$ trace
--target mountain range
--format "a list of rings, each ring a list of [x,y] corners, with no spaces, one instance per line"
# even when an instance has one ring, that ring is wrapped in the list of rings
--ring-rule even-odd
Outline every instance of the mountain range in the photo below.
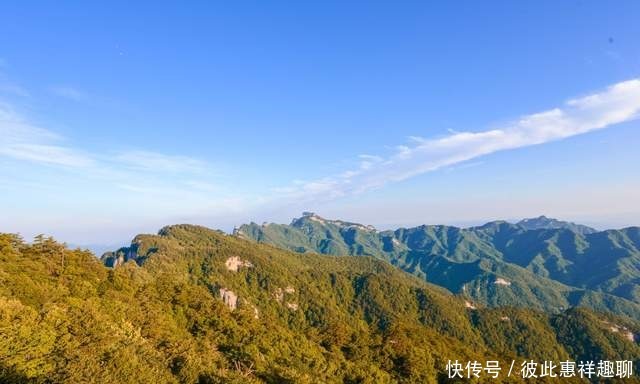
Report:
[[[372,226],[339,220],[329,220],[307,211],[288,225],[268,223],[260,225],[253,223],[240,226],[233,233],[238,237],[302,253],[310,252],[331,255],[369,256],[386,261],[409,273],[464,297],[475,304],[490,306],[516,306],[541,309],[554,314],[574,306],[582,306],[640,319],[640,228],[633,227],[616,230],[599,231],[586,226],[544,217],[523,220],[515,224],[504,221],[494,221],[480,226],[465,228],[441,225],[428,225],[392,230],[378,231]]]
[[[504,373],[497,380],[482,379],[477,382],[528,382],[519,376],[523,361],[627,360],[640,362],[639,321],[581,308],[570,308],[554,313],[515,307],[486,308],[427,281],[417,273],[408,274],[377,257],[362,257],[376,250],[378,256],[396,249],[422,249],[417,255],[457,253],[461,265],[476,263],[479,270],[488,270],[475,257],[489,258],[488,238],[505,240],[501,247],[510,248],[502,231],[531,232],[546,239],[545,230],[530,231],[499,222],[470,231],[441,227],[392,232],[379,237],[371,227],[345,222],[330,222],[315,215],[307,215],[275,232],[309,246],[312,238],[338,254],[351,249],[356,256],[336,257],[307,252],[293,252],[243,239],[250,236],[241,231],[234,236],[194,225],[176,225],[163,228],[155,235],[136,235],[130,246],[98,258],[86,251],[69,249],[50,238],[40,236],[28,244],[15,234],[0,234],[0,382],[21,383],[448,383],[447,361],[499,361]],[[494,289],[517,287],[514,277],[497,269],[487,276]],[[580,378],[545,378],[535,382],[581,382]],[[456,273],[441,255],[442,273]],[[511,378],[505,374],[514,359],[517,365]],[[458,278],[472,292],[468,278]],[[475,240],[460,248],[463,239],[471,238]],[[512,285],[496,280],[500,276]]]

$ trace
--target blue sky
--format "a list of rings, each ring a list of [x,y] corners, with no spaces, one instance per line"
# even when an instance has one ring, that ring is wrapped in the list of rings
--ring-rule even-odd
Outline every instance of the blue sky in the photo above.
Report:
[[[186,4],[163,2],[111,2],[103,4],[18,2],[0,5],[0,232],[20,232],[26,237],[43,232],[76,244],[110,244],[124,242],[139,232],[153,232],[167,223],[190,222],[228,230],[248,220],[286,222],[306,209],[323,215],[387,227],[427,223],[472,224],[499,218],[511,219],[542,214],[608,227],[640,224],[640,150],[640,124],[636,118],[640,109],[640,3],[588,1],[463,2],[193,2]]]

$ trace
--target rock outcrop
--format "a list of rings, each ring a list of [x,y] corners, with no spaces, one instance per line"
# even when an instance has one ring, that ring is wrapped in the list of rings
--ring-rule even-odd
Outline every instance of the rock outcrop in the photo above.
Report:
[[[238,272],[239,269],[243,267],[249,268],[253,268],[253,264],[251,262],[244,260],[237,256],[232,256],[227,259],[225,263],[227,270],[234,272]]]

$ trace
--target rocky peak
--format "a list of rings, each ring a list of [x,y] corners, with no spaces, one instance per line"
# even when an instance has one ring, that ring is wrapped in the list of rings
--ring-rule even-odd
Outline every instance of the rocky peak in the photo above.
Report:
[[[554,218],[550,218],[542,214],[541,216],[533,218],[526,218],[518,222],[517,225],[528,230],[545,229],[567,229],[580,234],[588,234],[597,232],[597,230],[593,228],[584,225],[578,224],[572,222],[562,221]]]
[[[369,225],[365,225],[358,223],[350,222],[339,220],[332,220],[326,219],[318,215],[313,212],[303,212],[301,217],[293,219],[290,225],[298,228],[308,223],[318,223],[324,225],[333,225],[341,228],[342,229],[357,229],[367,231],[376,231],[375,227]]]

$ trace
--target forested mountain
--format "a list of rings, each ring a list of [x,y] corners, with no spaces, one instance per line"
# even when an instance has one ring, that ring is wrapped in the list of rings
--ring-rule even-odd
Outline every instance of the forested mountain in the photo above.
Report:
[[[197,226],[179,225],[163,228],[158,235],[137,235],[130,247],[104,257],[114,268],[109,268],[88,251],[71,250],[49,238],[39,237],[30,245],[15,235],[0,234],[0,382],[69,383],[422,383],[446,382],[446,364],[449,359],[464,361],[500,360],[505,371],[512,359],[556,360],[640,360],[640,348],[635,340],[640,328],[636,321],[576,308],[553,314],[524,309],[475,307],[468,301],[372,257],[336,257],[289,252]],[[417,244],[427,238],[405,234],[401,244]],[[461,260],[483,250],[475,247],[460,255]],[[481,380],[499,383],[507,378],[504,374],[497,380]],[[559,382],[572,382],[578,379],[561,378]],[[398,246],[391,238],[387,246]],[[548,377],[537,382],[554,381]],[[508,382],[520,380],[512,376]]]
[[[372,256],[389,262],[414,275],[467,297],[472,301],[492,306],[514,305],[542,309],[555,313],[569,307],[578,305],[625,315],[640,320],[640,227],[596,232],[585,227],[542,217],[513,224],[503,221],[491,222],[481,226],[468,228],[438,225],[428,225],[384,231],[360,224],[326,219],[312,213],[306,213],[289,225],[252,223],[235,229],[236,236],[298,252],[315,252],[332,255]]]
[[[597,232],[596,229],[583,225],[565,221],[562,221],[542,215],[536,218],[523,219],[516,224],[528,230],[539,229],[568,229],[574,232],[584,235]]]

